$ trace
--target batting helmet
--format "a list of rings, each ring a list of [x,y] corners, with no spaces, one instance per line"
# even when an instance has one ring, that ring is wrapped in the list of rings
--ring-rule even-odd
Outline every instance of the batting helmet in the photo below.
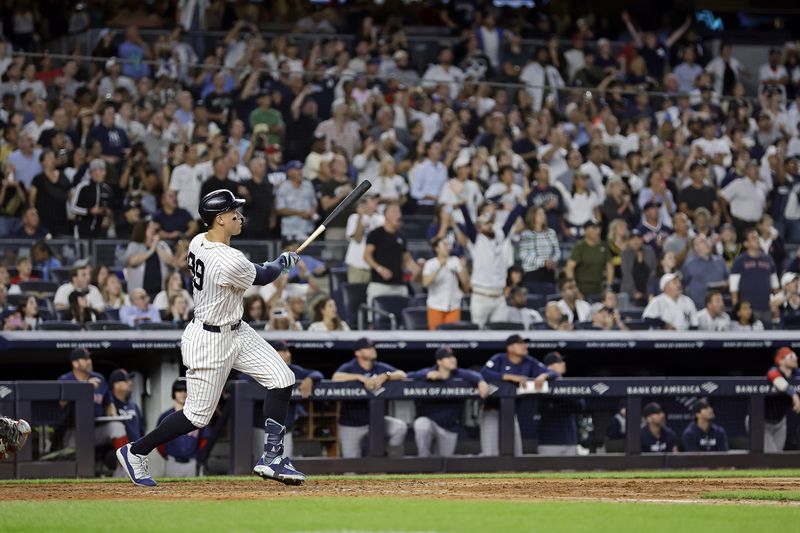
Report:
[[[187,391],[187,385],[185,377],[179,377],[174,381],[172,385],[172,389],[171,393],[172,399],[175,399],[175,393],[179,391]]]
[[[215,217],[219,214],[234,210],[245,204],[245,200],[237,199],[233,193],[226,189],[220,189],[207,194],[202,198],[199,208],[199,214],[204,223],[210,227]]]

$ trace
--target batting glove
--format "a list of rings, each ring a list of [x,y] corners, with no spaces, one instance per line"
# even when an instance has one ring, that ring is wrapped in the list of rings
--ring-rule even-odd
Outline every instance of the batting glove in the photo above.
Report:
[[[285,252],[280,255],[279,259],[283,265],[282,273],[287,273],[294,268],[299,260],[299,255],[294,252]]]

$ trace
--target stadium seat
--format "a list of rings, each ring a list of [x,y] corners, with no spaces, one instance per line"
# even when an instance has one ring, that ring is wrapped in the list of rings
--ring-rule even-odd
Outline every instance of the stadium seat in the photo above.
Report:
[[[366,292],[367,284],[361,283],[347,284],[342,285],[342,301],[343,305],[340,311],[341,318],[346,321],[349,325],[353,326],[357,324],[360,306],[366,302]]]
[[[396,329],[400,324],[400,320],[403,310],[409,306],[410,298],[406,296],[392,295],[382,295],[374,298],[372,302],[373,321],[372,322],[373,329],[380,330]]]
[[[130,330],[134,328],[125,323],[119,321],[107,320],[100,320],[102,321],[90,322],[85,325],[85,326],[88,331],[111,331]]]
[[[546,302],[554,301],[558,301],[561,299],[561,295],[558,293],[553,292],[555,293],[550,293],[545,296]]]
[[[590,294],[585,296],[585,299],[588,303],[593,304],[597,303],[602,302],[603,296],[603,294],[599,293],[595,294]]]
[[[528,291],[530,295],[531,294],[548,295],[556,292],[557,288],[554,283],[544,282],[524,282],[523,285]]]
[[[55,268],[50,271],[50,276],[52,281],[59,283],[65,283],[70,281],[71,268],[65,267],[58,267],[60,268]]]
[[[460,321],[460,322],[441,324],[437,327],[437,331],[445,331],[468,330],[478,330],[480,329],[478,325],[471,322]]]
[[[577,330],[589,330],[598,329],[600,328],[595,328],[592,322],[578,322],[573,324],[574,329]]]
[[[511,331],[518,330],[525,330],[523,323],[513,322],[497,321],[499,322],[490,322],[484,325],[484,329],[489,330]]]
[[[650,329],[650,325],[647,321],[641,320],[631,320],[625,322],[625,325],[631,330],[635,331],[648,330]]]
[[[545,296],[542,294],[533,294],[529,293],[526,298],[526,307],[530,309],[538,309],[546,304]]]
[[[423,294],[419,294],[412,296],[408,306],[412,307],[427,307],[427,299],[428,295],[424,293]]]
[[[20,305],[24,303],[28,296],[27,294],[7,294],[7,306],[11,308],[15,308]]]
[[[148,322],[138,325],[136,329],[143,330],[175,330],[179,329],[177,324],[173,322],[166,321],[164,322]]]
[[[427,311],[427,307],[409,307],[402,310],[403,324],[404,329],[409,330],[428,330]]]
[[[254,321],[248,324],[253,328],[253,329],[258,331],[264,329],[267,323],[267,321]]]
[[[119,309],[107,308],[106,307],[105,314],[107,320],[111,320],[118,321],[119,319]]]
[[[56,282],[46,281],[38,281],[19,282],[20,290],[24,293],[41,293],[54,294],[60,285]]]
[[[44,322],[39,326],[39,330],[48,331],[79,331],[82,329],[80,325],[72,322],[61,320],[52,321]]]
[[[347,283],[347,266],[337,266],[329,268],[329,277],[330,289],[331,293],[339,293],[343,285]]]

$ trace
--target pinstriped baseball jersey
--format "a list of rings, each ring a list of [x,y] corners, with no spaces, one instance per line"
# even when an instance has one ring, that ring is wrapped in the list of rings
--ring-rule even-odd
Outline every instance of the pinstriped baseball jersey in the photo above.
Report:
[[[195,318],[206,324],[215,325],[226,325],[236,323],[243,317],[243,294],[253,283],[256,273],[253,263],[248,260],[241,251],[219,242],[211,242],[206,239],[206,232],[193,237],[189,247],[188,265],[193,278],[195,308],[194,312]]]

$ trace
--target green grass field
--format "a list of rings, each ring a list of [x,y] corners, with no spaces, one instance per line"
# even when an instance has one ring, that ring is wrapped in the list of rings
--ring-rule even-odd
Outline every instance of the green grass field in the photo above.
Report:
[[[82,532],[107,531],[117,533],[132,531],[159,532],[263,532],[282,531],[305,532],[528,532],[532,533],[565,532],[617,533],[622,532],[671,533],[688,532],[719,533],[782,531],[789,525],[800,521],[800,506],[786,502],[800,501],[800,491],[717,491],[701,495],[709,502],[643,503],[568,501],[529,501],[430,499],[410,497],[377,497],[367,494],[357,497],[275,497],[265,488],[263,500],[149,500],[155,493],[137,492],[137,500],[93,500],[9,501],[3,498],[3,488],[35,492],[38,486],[54,480],[0,482],[0,532]],[[329,477],[321,478],[331,480],[362,479],[385,480],[389,486],[393,480],[415,481],[472,478],[554,479],[586,479],[588,483],[600,479],[785,478],[800,478],[799,470],[775,471],[727,471],[519,474]],[[201,478],[216,483],[252,478]],[[84,481],[64,480],[57,483],[73,483],[77,490]],[[128,481],[108,480],[109,485]],[[749,500],[741,505],[734,500]]]

